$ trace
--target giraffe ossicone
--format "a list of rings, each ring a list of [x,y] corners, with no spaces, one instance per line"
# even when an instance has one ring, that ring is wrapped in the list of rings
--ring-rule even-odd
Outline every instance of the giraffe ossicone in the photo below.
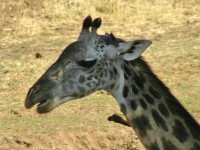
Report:
[[[110,34],[101,35],[97,34],[97,30],[101,25],[101,19],[97,18],[92,21],[91,16],[88,16],[83,22],[81,33],[76,41],[68,45],[57,60],[40,78],[30,89],[25,100],[25,107],[29,109],[30,108],[37,104],[37,113],[45,113],[49,112],[58,106],[68,101],[84,97],[98,90],[105,90],[111,93],[119,105],[121,110],[126,117],[128,124],[118,116],[113,116],[116,118],[122,123],[132,127],[147,150],[196,150],[200,149],[200,126],[187,111],[177,100],[171,93],[167,87],[158,78],[153,72],[146,62],[142,59],[141,54],[151,45],[151,41],[145,39],[130,41],[127,42]]]

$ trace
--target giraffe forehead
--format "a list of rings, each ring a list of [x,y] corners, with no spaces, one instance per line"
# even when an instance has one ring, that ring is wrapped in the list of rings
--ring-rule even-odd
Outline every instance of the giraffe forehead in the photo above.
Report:
[[[75,42],[74,42],[68,45],[64,50],[61,55],[61,58],[65,57],[70,58],[76,58],[80,56],[80,57],[84,57],[83,56],[86,51],[86,49],[83,42],[77,41]]]
[[[87,41],[77,41],[70,44],[66,47],[60,57],[63,59],[66,58],[76,60],[82,60],[88,58],[86,57],[97,59],[99,58],[100,59],[106,56],[107,55],[109,56],[116,53],[115,47],[118,45],[116,41],[112,40],[108,35],[99,35],[94,39],[92,39],[86,42]]]

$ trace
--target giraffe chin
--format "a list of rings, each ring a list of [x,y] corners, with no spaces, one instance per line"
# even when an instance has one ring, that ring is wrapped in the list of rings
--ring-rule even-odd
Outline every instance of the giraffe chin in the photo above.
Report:
[[[55,108],[64,103],[71,100],[76,99],[73,97],[62,97],[64,98],[54,97],[56,98],[41,101],[37,106],[37,112],[41,114],[50,112],[51,111]]]
[[[44,100],[40,102],[37,106],[37,112],[40,113],[47,113],[54,109],[54,107],[52,107],[51,101],[53,100],[49,99],[48,100]]]

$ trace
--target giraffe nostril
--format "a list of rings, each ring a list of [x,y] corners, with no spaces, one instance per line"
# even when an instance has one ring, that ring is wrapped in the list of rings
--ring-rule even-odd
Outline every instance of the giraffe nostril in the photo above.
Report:
[[[28,110],[29,109],[34,105],[34,101],[33,100],[34,94],[39,93],[37,92],[41,89],[39,85],[36,85],[30,88],[28,93],[27,94],[25,101],[25,106]]]
[[[28,97],[29,97],[34,93],[36,93],[39,89],[39,85],[36,85],[30,88],[28,93],[27,96]]]
[[[41,86],[39,85],[35,85],[33,89],[35,90],[33,91],[37,91],[41,89]]]
[[[35,89],[31,88],[28,93],[27,96],[28,98],[33,92],[34,90]]]
[[[30,109],[33,105],[33,103],[30,98],[30,93],[32,92],[29,92],[26,97],[25,102],[25,104],[24,104],[27,109]]]

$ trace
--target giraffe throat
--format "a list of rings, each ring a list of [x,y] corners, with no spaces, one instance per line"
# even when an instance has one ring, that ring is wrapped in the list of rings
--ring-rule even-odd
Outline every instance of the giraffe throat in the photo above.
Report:
[[[200,127],[199,125],[184,108],[170,92],[168,88],[154,75],[149,66],[140,58],[132,62],[124,62],[121,66],[124,78],[123,82],[120,82],[121,87],[118,87],[119,91],[116,93],[121,93],[119,94],[113,93],[113,95],[117,100],[120,106],[121,110],[124,114],[130,124],[136,132],[144,145],[147,149],[154,150],[160,149],[169,150],[182,150],[191,149],[191,150],[199,148],[200,134]],[[118,89],[114,89],[115,92]]]

